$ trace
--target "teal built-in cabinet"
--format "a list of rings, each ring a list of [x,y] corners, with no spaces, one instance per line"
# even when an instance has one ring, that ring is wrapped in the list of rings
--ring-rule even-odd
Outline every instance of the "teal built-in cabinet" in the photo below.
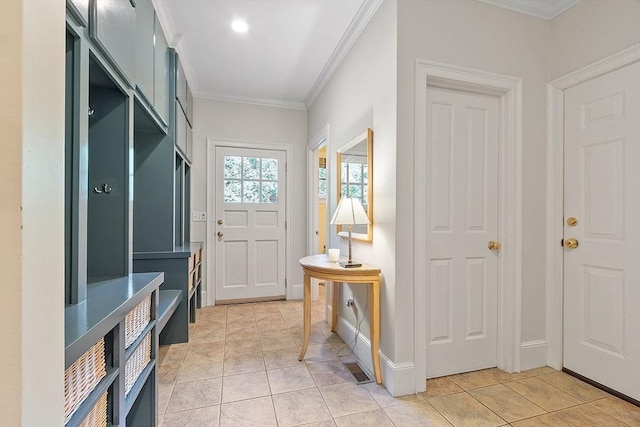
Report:
[[[200,258],[202,244],[190,242],[190,187],[192,103],[184,72],[179,72],[185,89],[184,107],[180,104],[176,91],[178,71],[181,67],[177,53],[169,47],[151,0],[67,0],[66,32],[65,129],[65,312],[66,368],[72,368],[102,341],[106,373],[77,403],[67,422],[68,426],[81,425],[89,414],[102,406],[106,395],[106,424],[124,426],[156,426],[158,344],[188,341],[188,322],[195,322],[195,309],[200,306],[202,262]],[[135,341],[126,343],[130,323],[142,302],[148,302],[144,311],[146,318]],[[132,374],[130,368],[135,360],[140,369]],[[140,351],[146,358],[139,362]]]

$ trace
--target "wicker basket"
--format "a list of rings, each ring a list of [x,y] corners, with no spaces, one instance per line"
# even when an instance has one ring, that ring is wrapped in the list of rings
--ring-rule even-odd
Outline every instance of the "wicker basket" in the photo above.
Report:
[[[151,296],[148,296],[126,315],[125,320],[125,348],[128,348],[140,335],[144,329],[149,324],[151,317]]]
[[[127,361],[125,368],[125,396],[128,395],[139,376],[151,360],[151,333],[148,333]]]
[[[196,270],[194,270],[190,272],[188,276],[188,290],[191,291],[195,282]]]
[[[80,427],[107,427],[107,392],[105,392],[99,399],[96,404],[88,414],[79,426]]]
[[[193,255],[188,258],[188,270],[190,273],[193,269],[195,264],[194,259],[195,259],[195,255]]]
[[[93,346],[72,364],[65,372],[65,424],[66,424],[84,400],[94,389],[101,379],[106,376],[105,347],[104,337]]]

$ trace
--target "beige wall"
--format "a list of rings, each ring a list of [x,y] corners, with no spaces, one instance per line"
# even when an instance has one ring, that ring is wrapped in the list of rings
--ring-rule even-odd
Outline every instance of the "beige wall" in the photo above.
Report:
[[[330,140],[327,146],[327,160],[329,177],[327,211],[329,217],[337,205],[337,195],[335,163],[336,149],[370,127],[373,131],[373,184],[374,211],[373,243],[353,241],[353,257],[381,267],[384,275],[381,296],[381,351],[393,361],[396,327],[394,319],[397,308],[395,304],[396,283],[395,278],[395,237],[396,207],[395,203],[396,111],[396,2],[388,1],[383,3],[344,59],[337,70],[308,111],[308,140],[312,139],[326,124],[330,123]],[[337,236],[335,227],[331,225],[327,231],[327,247],[340,248],[342,254],[347,254],[347,241]],[[343,288],[343,292],[353,292],[361,317],[366,305],[366,291],[360,286],[354,286],[349,289]],[[340,315],[355,325],[353,311],[340,303]],[[369,336],[368,314],[360,328],[364,335]]]
[[[640,42],[640,0],[583,0],[551,21],[550,28],[551,41],[549,47],[549,80],[555,79],[613,54]]]
[[[22,245],[20,229],[21,221],[20,207],[21,203],[22,126],[21,109],[22,105],[21,92],[21,62],[15,59],[21,56],[22,5],[21,1],[0,1],[0,62],[2,69],[0,76],[0,161],[0,299],[2,306],[0,313],[0,395],[0,425],[20,426],[22,398],[22,363],[20,350],[22,341],[21,336],[22,325],[21,318],[21,265],[20,256]]]
[[[523,82],[524,111],[523,130],[523,237],[522,341],[545,340],[545,240],[545,217],[546,84],[547,76],[548,21],[471,0],[454,1],[446,0],[398,1],[398,177],[397,196],[398,200],[397,241],[406,242],[398,248],[397,260],[398,282],[408,284],[400,298],[408,304],[412,299],[413,220],[412,216],[414,183],[413,158],[414,99],[414,74],[416,58],[477,69],[521,78]],[[413,360],[412,342],[398,342],[400,361]],[[409,310],[396,319],[409,331],[413,320]]]
[[[191,183],[192,187],[191,207],[192,211],[207,211],[207,191],[211,191],[211,183],[207,184],[207,139],[290,144],[293,148],[293,164],[288,166],[289,172],[293,174],[293,224],[287,224],[293,235],[295,246],[288,251],[290,260],[293,264],[293,277],[288,279],[288,286],[294,286],[300,293],[301,297],[303,279],[301,269],[297,268],[297,260],[306,255],[306,224],[307,220],[306,177],[306,132],[307,124],[306,111],[285,108],[271,107],[195,98],[194,103],[194,148]],[[191,240],[207,242],[206,222],[191,222]],[[213,286],[214,280],[205,278],[206,287]],[[208,212],[209,217],[215,212]]]
[[[2,191],[1,241],[2,277],[0,296],[2,300],[0,362],[0,426],[44,426],[63,425],[64,382],[64,105],[64,53],[65,3],[57,0],[2,0],[0,8],[0,38],[2,71],[0,132],[2,136],[0,187]]]

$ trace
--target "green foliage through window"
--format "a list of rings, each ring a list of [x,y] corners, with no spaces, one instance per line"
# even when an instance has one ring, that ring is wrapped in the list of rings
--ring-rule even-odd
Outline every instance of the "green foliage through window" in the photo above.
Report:
[[[278,203],[278,160],[270,158],[231,156],[224,156],[224,201],[227,203]]]

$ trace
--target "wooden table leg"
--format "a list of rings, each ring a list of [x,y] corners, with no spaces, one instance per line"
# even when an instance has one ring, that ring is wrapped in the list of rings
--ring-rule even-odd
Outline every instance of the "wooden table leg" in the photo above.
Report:
[[[338,312],[338,295],[339,293],[338,282],[332,281],[332,303],[331,326],[331,331],[334,332],[336,328],[337,324]]]
[[[380,285],[379,281],[371,283],[370,301],[371,309],[371,317],[370,319],[371,323],[370,327],[371,335],[371,344],[372,358],[376,383],[381,384],[382,382],[379,357],[379,342],[380,314],[379,305],[380,301],[379,292]]]
[[[303,315],[304,323],[304,336],[302,348],[299,357],[299,361],[302,361],[305,355],[307,348],[310,336],[311,316],[311,281],[310,276],[305,273],[304,276],[304,293],[303,297],[304,305],[304,311]]]

